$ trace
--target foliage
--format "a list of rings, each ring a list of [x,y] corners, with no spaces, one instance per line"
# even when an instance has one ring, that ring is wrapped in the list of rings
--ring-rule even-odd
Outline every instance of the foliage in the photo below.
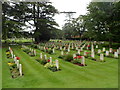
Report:
[[[70,54],[66,55],[65,55],[64,59],[65,61],[69,61],[69,63],[72,59],[73,61],[73,56]]]

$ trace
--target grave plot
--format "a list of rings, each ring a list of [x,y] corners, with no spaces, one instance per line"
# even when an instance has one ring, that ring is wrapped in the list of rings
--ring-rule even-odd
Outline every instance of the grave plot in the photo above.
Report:
[[[8,59],[7,62],[8,60],[8,64],[11,74],[12,78],[16,78],[20,76],[23,76],[22,68],[22,64],[20,64],[20,57],[16,56],[15,55],[11,47],[10,46],[8,50],[6,50],[6,55]]]
[[[41,64],[46,68],[52,71],[55,72],[55,71],[60,71],[61,70],[59,66],[59,61],[58,60],[52,60],[52,57],[50,57],[48,58],[47,55],[45,55],[43,56],[43,54],[42,53],[40,53],[40,58],[34,59],[40,63]],[[36,52],[36,50],[34,50],[24,45],[22,45],[22,48],[21,48],[24,52],[28,52],[27,54],[29,55],[29,53],[33,53],[34,56],[37,56],[39,54]],[[34,45],[35,46],[35,45]],[[29,52],[28,51],[29,51]],[[30,51],[31,51],[31,52]]]

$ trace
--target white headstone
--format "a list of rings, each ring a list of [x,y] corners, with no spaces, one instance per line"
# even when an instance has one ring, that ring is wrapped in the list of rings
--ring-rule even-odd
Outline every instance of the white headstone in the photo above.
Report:
[[[59,68],[59,62],[60,61],[56,60],[56,66],[58,70]]]
[[[105,47],[103,47],[103,53],[105,51]]]
[[[70,52],[70,48],[68,48],[68,52]]]
[[[40,53],[40,59],[42,59],[42,53]]]
[[[80,49],[78,49],[78,54],[80,54]]]
[[[64,55],[64,53],[65,52],[61,51],[61,55]]]
[[[34,50],[34,54],[36,57],[36,50]]]
[[[100,54],[100,60],[103,61],[104,59],[104,55],[102,54]]]
[[[76,57],[76,54],[73,54],[73,58]]]
[[[86,56],[87,55],[85,50],[84,52],[84,56]]]
[[[54,47],[52,51],[54,52],[52,53],[55,53]]]
[[[98,48],[98,54],[102,53],[101,52],[100,48],[99,50]]]
[[[112,53],[112,48],[111,49],[110,47],[109,52]]]
[[[81,46],[81,51],[83,51],[83,48]]]
[[[106,56],[109,56],[109,51],[106,51]]]
[[[82,63],[85,67],[85,57],[83,55],[82,58],[81,65]]]
[[[96,48],[98,48],[98,45],[96,45]]]
[[[19,64],[19,68],[20,76],[22,76],[22,64]]]
[[[118,53],[116,51],[114,54],[115,59],[116,58],[118,58]]]
[[[19,60],[17,60],[17,68],[19,68]]]
[[[44,57],[45,61],[47,58],[47,56],[45,54]]]
[[[95,53],[93,52],[95,51],[91,52],[91,57],[94,58],[95,58]]]
[[[50,64],[52,64],[52,57],[50,57]]]

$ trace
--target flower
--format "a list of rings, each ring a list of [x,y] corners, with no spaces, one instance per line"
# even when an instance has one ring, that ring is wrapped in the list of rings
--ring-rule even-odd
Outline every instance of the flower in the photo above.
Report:
[[[16,57],[17,60],[20,60],[20,57]]]
[[[48,59],[48,62],[50,62],[50,59]]]
[[[89,52],[86,52],[86,54],[89,54]]]
[[[6,52],[6,54],[10,54],[10,52]]]
[[[81,56],[76,56],[80,59],[83,57]]]
[[[87,45],[87,47],[90,47],[90,45]]]
[[[48,49],[47,47],[46,49]]]
[[[83,57],[81,56],[78,56],[74,57],[74,59],[81,59]]]

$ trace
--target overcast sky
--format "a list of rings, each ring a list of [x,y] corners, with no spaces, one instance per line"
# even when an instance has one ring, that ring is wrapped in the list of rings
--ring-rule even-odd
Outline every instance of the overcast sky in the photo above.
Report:
[[[52,1],[52,5],[55,6],[56,10],[57,8],[59,12],[67,11],[67,12],[71,11],[76,12],[73,16],[73,18],[76,18],[80,15],[85,15],[87,11],[87,9],[86,8],[91,1],[92,0],[50,0],[51,3]],[[67,18],[65,16],[67,15],[63,14],[58,14],[57,16],[56,14],[54,18],[56,21],[60,26],[59,28],[61,29],[65,22],[64,20]]]

